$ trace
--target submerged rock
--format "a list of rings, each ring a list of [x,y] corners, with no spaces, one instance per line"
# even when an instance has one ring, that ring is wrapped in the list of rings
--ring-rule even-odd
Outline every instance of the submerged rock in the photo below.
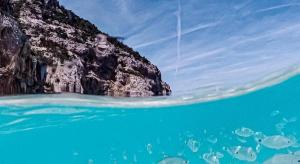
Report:
[[[178,157],[168,157],[164,159],[157,163],[160,164],[188,164],[188,161],[182,158]]]
[[[231,147],[227,149],[227,152],[233,157],[239,160],[252,162],[256,160],[257,156],[255,151],[250,147],[234,146],[236,147]]]
[[[29,93],[55,93],[68,92],[100,95],[121,96],[150,96],[171,95],[171,90],[169,85],[162,81],[159,69],[138,53],[109,35],[102,32],[89,22],[79,17],[72,12],[59,5],[58,0],[0,0],[0,79],[0,95],[20,94]]]

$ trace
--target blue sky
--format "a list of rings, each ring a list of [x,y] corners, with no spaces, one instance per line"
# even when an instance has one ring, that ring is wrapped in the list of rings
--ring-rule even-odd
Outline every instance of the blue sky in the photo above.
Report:
[[[112,35],[126,37],[125,43],[137,50],[160,68],[164,80],[170,84],[175,92],[190,91],[197,89],[228,89],[237,88],[253,84],[264,79],[271,78],[287,68],[300,66],[300,0],[185,0],[73,0],[60,0],[60,3],[77,14],[97,25],[99,29]]]

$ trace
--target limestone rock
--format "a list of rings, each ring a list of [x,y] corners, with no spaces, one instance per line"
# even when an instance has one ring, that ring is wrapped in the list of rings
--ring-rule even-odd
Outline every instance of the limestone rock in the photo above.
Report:
[[[171,90],[169,85],[162,81],[159,69],[138,53],[111,36],[98,30],[96,26],[74,14],[72,11],[68,10],[61,6],[57,0],[0,0],[0,68],[0,95],[32,93],[57,93],[68,92],[100,95],[121,96],[154,96],[171,95]]]

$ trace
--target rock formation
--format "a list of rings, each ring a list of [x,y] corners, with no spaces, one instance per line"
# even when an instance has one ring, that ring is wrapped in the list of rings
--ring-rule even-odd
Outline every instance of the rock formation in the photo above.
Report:
[[[98,30],[96,26],[74,14],[71,10],[67,10],[56,0],[0,0],[0,95],[22,94],[29,93],[57,93],[68,92],[100,95],[121,96],[130,96],[134,97],[143,96],[155,96],[170,95],[171,91],[169,85],[162,81],[159,69],[139,54],[113,37]]]

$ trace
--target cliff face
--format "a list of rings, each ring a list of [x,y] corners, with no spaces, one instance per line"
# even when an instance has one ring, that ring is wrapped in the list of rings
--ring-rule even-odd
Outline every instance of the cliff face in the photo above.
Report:
[[[160,72],[157,67],[150,63],[148,60],[114,38],[100,31],[91,23],[77,16],[72,12],[60,6],[57,0],[0,0],[0,11],[1,9],[0,21],[0,95],[30,93],[55,93],[68,92],[89,94],[119,96],[148,96],[169,95],[171,92],[169,85],[162,81]]]

